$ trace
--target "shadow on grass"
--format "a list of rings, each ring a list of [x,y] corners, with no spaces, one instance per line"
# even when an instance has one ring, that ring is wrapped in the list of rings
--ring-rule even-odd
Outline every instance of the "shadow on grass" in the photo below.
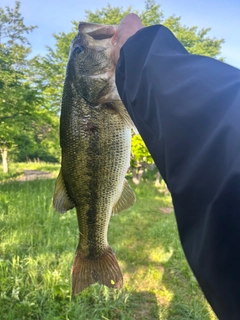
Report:
[[[214,319],[210,314],[208,305],[188,265],[179,240],[174,214],[166,210],[167,214],[161,210],[164,205],[161,201],[161,196],[157,190],[148,185],[144,186],[139,185],[135,190],[137,194],[137,201],[133,208],[115,218],[112,219],[109,235],[109,242],[113,247],[117,257],[122,262],[123,266],[121,266],[124,277],[126,287],[136,288],[136,292],[148,292],[155,295],[154,299],[158,302],[155,311],[156,318],[149,317],[148,319],[175,320],[207,320]],[[149,308],[146,303],[144,308]]]
[[[129,307],[131,308],[132,318],[138,320],[136,319],[143,320],[150,320],[148,319],[154,320],[158,320],[159,318],[159,309],[157,301],[156,296],[155,294],[148,291],[144,291],[140,292],[131,292],[131,296],[129,300]]]
[[[168,307],[165,311],[164,319],[171,320],[210,320],[215,318],[211,317],[208,306],[199,286],[198,285],[193,275],[191,270],[187,267],[185,270],[181,270],[176,263],[176,258],[174,252],[172,256],[163,266],[165,271],[163,275],[162,282],[166,287],[170,291],[173,293],[173,297]]]
[[[152,262],[150,256],[148,262],[140,257],[135,259],[134,265],[126,263],[122,270],[125,279],[126,287],[129,287],[129,283],[133,282],[132,286],[137,288],[137,292],[131,293],[133,301],[137,296],[140,303],[138,308],[135,309],[135,314],[134,319],[150,319],[173,320],[210,320],[215,318],[211,317],[207,303],[191,271],[188,266],[186,261],[180,262],[178,257],[173,248],[166,247],[165,248],[167,252],[170,248],[173,252],[169,260],[164,263],[156,261]],[[149,245],[145,243],[145,248],[141,245],[135,244],[133,249],[135,253],[142,252],[146,249],[148,251]],[[119,258],[124,260],[121,253]],[[145,302],[141,302],[144,298]]]

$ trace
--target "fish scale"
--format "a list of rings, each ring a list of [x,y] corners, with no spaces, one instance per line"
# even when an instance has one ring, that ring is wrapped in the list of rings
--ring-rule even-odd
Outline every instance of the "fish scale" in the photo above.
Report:
[[[114,78],[114,67],[111,62],[110,56],[112,43],[109,35],[116,31],[116,27],[85,23],[79,25],[79,33],[72,42],[66,73],[62,101],[60,123],[60,142],[62,154],[62,159],[60,172],[56,182],[53,203],[56,210],[63,213],[72,208],[76,208],[79,231],[79,243],[76,251],[72,275],[72,285],[73,295],[77,294],[95,282],[99,282],[113,288],[122,288],[123,278],[117,260],[107,240],[108,225],[111,215],[118,213],[130,207],[135,201],[135,195],[125,179],[125,175],[129,166],[130,158],[130,147],[132,123],[117,93]],[[108,95],[115,96],[117,100],[109,100]]]

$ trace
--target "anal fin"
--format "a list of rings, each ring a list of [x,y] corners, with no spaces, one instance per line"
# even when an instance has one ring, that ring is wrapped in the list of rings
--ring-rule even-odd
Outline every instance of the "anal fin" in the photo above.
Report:
[[[136,197],[134,192],[131,188],[126,179],[125,178],[124,182],[122,194],[117,202],[114,206],[112,211],[112,215],[113,215],[117,214],[129,208],[133,205],[136,200]]]
[[[108,246],[104,252],[103,255],[96,259],[91,259],[83,256],[80,251],[77,250],[72,271],[72,294],[76,295],[94,283],[98,282],[111,288],[119,289],[122,288],[123,283],[123,279],[121,271],[116,258],[110,246]]]
[[[56,211],[63,213],[75,207],[74,203],[70,200],[67,194],[64,182],[62,175],[62,171],[60,168],[60,171],[56,181],[53,199],[53,205]]]

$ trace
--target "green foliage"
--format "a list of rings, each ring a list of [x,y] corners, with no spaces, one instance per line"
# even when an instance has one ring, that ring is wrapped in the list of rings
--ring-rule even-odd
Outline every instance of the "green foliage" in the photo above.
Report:
[[[131,157],[131,166],[135,168],[139,168],[138,167],[143,165],[144,164],[149,164],[153,163],[153,160],[144,142],[139,134],[134,134],[132,137]]]
[[[133,12],[139,15],[144,25],[147,26],[160,23],[163,18],[163,14],[160,10],[160,5],[153,0],[146,0],[145,3],[145,10],[142,12],[135,10],[130,6],[125,9],[121,7],[112,7],[109,3],[106,8],[98,9],[94,12],[90,10],[86,10],[86,21],[97,23],[106,24],[119,24],[124,17],[131,12]]]
[[[163,21],[164,16],[162,11],[160,9],[160,5],[158,4],[153,0],[146,0],[145,3],[145,10],[141,13],[139,15],[144,26],[148,26],[162,23]]]
[[[13,9],[7,6],[4,12],[4,8],[0,8],[0,15],[1,19],[0,28],[0,42],[3,43],[3,39],[5,39],[5,43],[10,47],[12,47],[12,45],[17,45],[18,43],[21,47],[22,45],[23,44],[29,44],[27,38],[25,37],[25,33],[28,33],[32,31],[37,26],[33,26],[27,27],[24,25],[24,21],[19,11],[20,6],[20,2],[16,0],[15,8]],[[11,25],[11,28],[9,28],[9,25]],[[19,53],[15,53],[16,56]]]
[[[223,38],[218,40],[216,39],[207,37],[207,33],[212,29],[206,28],[198,30],[198,26],[188,27],[181,24],[181,17],[171,16],[164,21],[164,25],[170,29],[174,33],[177,38],[190,53],[195,54],[210,56],[211,57],[216,58],[220,55],[221,46],[224,42]]]
[[[34,109],[34,104],[39,102],[37,92],[30,87],[27,79],[27,56],[30,52],[31,49],[25,36],[25,34],[33,30],[33,26],[28,27],[24,25],[23,20],[19,11],[20,3],[16,2],[15,8],[11,9],[7,6],[5,11],[0,7],[0,59],[1,63],[0,74],[1,83],[0,98],[0,147],[6,146],[9,147],[14,143],[14,135],[17,135],[21,129],[21,125],[32,113]]]
[[[12,9],[7,6],[5,9],[0,8],[0,63],[1,61],[0,74],[0,148],[10,149],[12,158],[18,160],[24,160],[28,157],[37,157],[42,154],[46,154],[49,157],[51,150],[45,140],[50,138],[50,141],[56,141],[55,135],[49,133],[53,131],[58,132],[56,118],[56,114],[51,114],[48,109],[44,101],[41,90],[38,84],[34,79],[32,71],[32,66],[33,62],[28,58],[31,48],[26,35],[34,29],[34,26],[26,26],[20,12],[20,2],[16,2],[15,7]],[[59,159],[59,153],[54,152],[51,156],[55,161]],[[44,151],[41,145],[44,139]]]
[[[177,320],[195,319],[204,320],[216,319],[212,314],[188,266],[179,241],[170,197],[165,197],[161,190],[155,187],[152,181],[147,181],[137,186],[132,186],[137,196],[137,202],[131,209],[111,218],[108,235],[109,244],[113,247],[120,264],[124,277],[124,286],[122,290],[116,291],[96,284],[85,290],[73,300],[71,296],[71,269],[78,240],[77,220],[74,210],[62,215],[55,212],[52,207],[52,196],[55,180],[49,180],[25,182],[10,182],[0,185],[0,224],[1,232],[0,253],[0,312],[2,320],[24,319],[55,320],[69,319],[74,320],[97,320],[101,319],[114,320],[142,320],[146,319]]]
[[[160,10],[160,5],[153,0],[145,0],[145,10],[142,12],[135,10],[130,6],[125,9],[121,7],[112,7],[109,3],[106,8],[98,9],[94,12],[87,10],[86,13],[86,21],[95,23],[106,24],[113,24],[118,25],[123,18],[125,16],[131,12],[133,12],[139,15],[141,19],[143,24],[146,26],[157,24],[161,22],[163,18],[163,14]]]
[[[132,12],[132,7],[130,6],[125,10],[124,10],[120,7],[112,7],[109,3],[106,8],[98,9],[94,12],[93,12],[89,10],[86,11],[86,18],[85,20],[89,22],[104,24],[111,24],[115,25],[119,24],[123,17],[131,12]]]
[[[44,123],[45,117],[42,117],[39,122],[33,122],[33,127],[29,131],[23,130],[15,139],[16,145],[12,147],[11,154],[11,160],[14,161],[23,161],[23,162],[36,159],[47,162],[58,162],[60,157],[59,153],[58,142],[58,135],[59,117],[55,116],[46,123]],[[49,123],[51,120],[51,126]]]
[[[65,73],[68,57],[69,50],[71,42],[78,31],[75,23],[72,28],[76,30],[67,34],[63,32],[53,35],[56,41],[54,51],[51,47],[47,47],[47,54],[43,57],[39,56],[35,57],[32,61],[32,73],[35,80],[41,90],[44,99],[45,105],[49,111],[54,114],[58,114],[60,110],[61,102],[61,97],[63,88]]]

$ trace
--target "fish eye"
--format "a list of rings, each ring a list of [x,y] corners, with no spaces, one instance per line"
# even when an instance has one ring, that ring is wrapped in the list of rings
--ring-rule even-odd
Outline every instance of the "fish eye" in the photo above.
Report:
[[[83,52],[84,51],[84,47],[80,45],[76,47],[75,48],[74,50],[76,54],[79,54]]]

